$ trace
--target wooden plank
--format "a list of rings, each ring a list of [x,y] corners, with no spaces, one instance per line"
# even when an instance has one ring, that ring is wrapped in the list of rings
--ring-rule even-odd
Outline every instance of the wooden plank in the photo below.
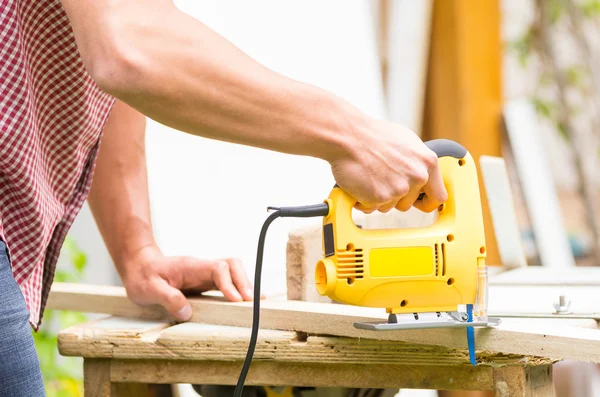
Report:
[[[527,262],[521,236],[521,232],[519,226],[514,204],[513,196],[506,166],[504,159],[492,156],[480,156],[480,166],[485,186],[485,190],[493,223],[495,235],[501,261],[500,264],[508,268],[522,267],[527,266]]]
[[[481,155],[501,156],[501,130],[502,100],[500,18],[500,0],[477,1],[455,0],[434,1],[431,46],[429,57],[428,74],[422,139],[445,138],[452,139],[464,145],[469,150],[477,164]],[[491,216],[484,190],[483,181],[479,172],[487,251],[487,262],[492,266],[500,263]]]
[[[534,286],[600,286],[600,267],[575,267],[554,269],[550,271],[546,268],[539,266],[530,266],[525,268],[510,270],[499,274],[489,278],[489,285]]]
[[[383,311],[378,309],[334,304],[294,301],[272,301],[266,300],[261,302],[261,328],[305,332],[311,334],[332,335],[381,340],[400,341],[418,344],[434,345],[457,349],[466,349],[465,329],[439,329],[399,330],[379,332],[357,329],[352,325],[358,321],[385,321],[387,317]],[[596,362],[600,362],[600,330],[573,327],[588,324],[597,324],[592,320],[562,320],[504,319],[501,326],[494,328],[475,328],[478,349],[505,353]],[[48,305],[49,308],[87,312],[97,312],[125,316],[158,318],[167,316],[165,310],[157,306],[141,308],[128,300],[124,288],[77,284],[54,283]],[[252,325],[252,302],[228,302],[213,298],[188,298],[193,310],[192,322],[248,327]]]
[[[66,356],[105,358],[138,359],[207,360],[225,361],[243,360],[246,354],[250,332],[250,328],[191,323],[184,323],[161,329],[148,324],[145,332],[138,326],[136,332],[123,328],[113,328],[114,323],[119,324],[119,319],[111,318],[71,327],[61,331],[58,337],[59,352]],[[452,349],[429,345],[418,345],[402,342],[305,335],[294,332],[260,329],[254,359],[258,361],[264,360],[284,362],[297,362],[314,361],[325,363],[397,364],[414,365],[469,365],[469,358],[467,349]],[[539,365],[553,362],[545,358],[489,352],[481,352],[477,358],[480,365]]]
[[[543,266],[530,266],[524,268],[511,270],[489,278],[489,304],[488,309],[490,313],[537,314],[549,314],[555,310],[554,304],[563,294],[570,303],[569,310],[575,314],[587,314],[596,313],[600,317],[600,301],[589,298],[596,295],[600,284],[600,268],[585,267],[560,268],[550,272]]]
[[[570,302],[570,311],[576,313],[600,313],[600,300],[592,298],[598,294],[598,286],[557,286],[515,285],[489,285],[488,313],[509,313],[513,315],[521,313],[525,315],[535,313],[540,314],[542,313],[549,314],[555,311],[554,303],[559,301],[559,295],[564,295]]]
[[[506,128],[527,207],[535,238],[538,253],[543,266],[555,268],[575,267],[575,261],[563,222],[561,209],[550,168],[549,160],[544,150],[544,144],[540,135],[538,117],[532,103],[527,100],[518,99],[509,101],[505,106],[504,115]]]
[[[371,364],[367,366],[360,364],[323,364],[314,362],[281,364],[277,362],[257,361],[250,368],[246,381],[246,385],[337,387],[364,388],[425,388],[447,390],[493,390],[493,368],[486,366],[442,366],[390,365]],[[116,382],[181,383],[231,385],[236,384],[241,368],[242,362],[204,361],[132,360],[115,360],[111,364],[111,381]]]

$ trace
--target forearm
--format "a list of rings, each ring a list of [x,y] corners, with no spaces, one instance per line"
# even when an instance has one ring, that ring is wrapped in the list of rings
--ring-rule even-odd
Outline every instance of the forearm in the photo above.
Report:
[[[105,127],[88,202],[102,237],[121,277],[126,277],[126,265],[129,259],[134,257],[143,247],[154,246],[154,241],[150,217],[145,150],[145,117],[125,104],[117,101],[110,115]]]
[[[365,116],[344,101],[320,89],[291,80],[268,69],[253,60],[206,26],[181,12],[169,1],[123,1],[103,1],[63,0],[71,21],[86,67],[102,88],[157,121],[180,130],[205,137],[294,154],[307,155],[331,160],[345,154],[353,145],[352,126],[364,122]]]

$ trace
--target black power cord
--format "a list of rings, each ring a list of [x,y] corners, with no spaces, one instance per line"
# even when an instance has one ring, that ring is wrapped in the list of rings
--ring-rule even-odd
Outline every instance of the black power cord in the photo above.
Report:
[[[270,224],[276,219],[280,217],[303,217],[301,218],[324,216],[328,215],[329,207],[327,203],[319,203],[321,204],[293,207],[283,207],[279,208],[271,207],[267,209],[276,211],[268,216],[263,225],[259,236],[256,262],[254,286],[253,311],[253,321],[250,341],[247,353],[234,393],[234,397],[242,397],[245,380],[250,366],[255,349],[259,329],[260,309],[260,287],[264,246],[267,230]]]

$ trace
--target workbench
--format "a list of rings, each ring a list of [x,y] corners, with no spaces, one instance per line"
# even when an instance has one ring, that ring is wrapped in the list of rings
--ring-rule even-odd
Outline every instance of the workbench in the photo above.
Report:
[[[300,332],[261,329],[253,362],[247,378],[246,385],[369,388],[409,388],[451,390],[492,390],[499,396],[554,396],[552,381],[552,364],[557,361],[552,358],[478,351],[478,366],[470,365],[467,350],[402,342],[356,338],[310,335]],[[250,328],[194,323],[175,324],[171,322],[146,320],[135,318],[110,316],[62,330],[57,338],[61,355],[83,357],[85,397],[147,396],[148,384],[167,384],[180,383],[234,385],[237,381],[248,344]]]

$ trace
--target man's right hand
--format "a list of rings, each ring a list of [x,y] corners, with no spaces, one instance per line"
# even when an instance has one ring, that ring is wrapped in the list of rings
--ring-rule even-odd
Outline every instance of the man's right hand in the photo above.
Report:
[[[369,119],[366,123],[352,126],[355,130],[351,135],[356,145],[351,145],[350,153],[330,161],[333,174],[337,184],[357,201],[356,208],[365,213],[371,213],[375,211],[387,212],[394,208],[406,212],[413,206],[425,212],[431,212],[447,200],[447,193],[441,175],[436,154],[428,148],[414,132],[397,124]],[[420,192],[426,193],[422,201],[417,201]]]

